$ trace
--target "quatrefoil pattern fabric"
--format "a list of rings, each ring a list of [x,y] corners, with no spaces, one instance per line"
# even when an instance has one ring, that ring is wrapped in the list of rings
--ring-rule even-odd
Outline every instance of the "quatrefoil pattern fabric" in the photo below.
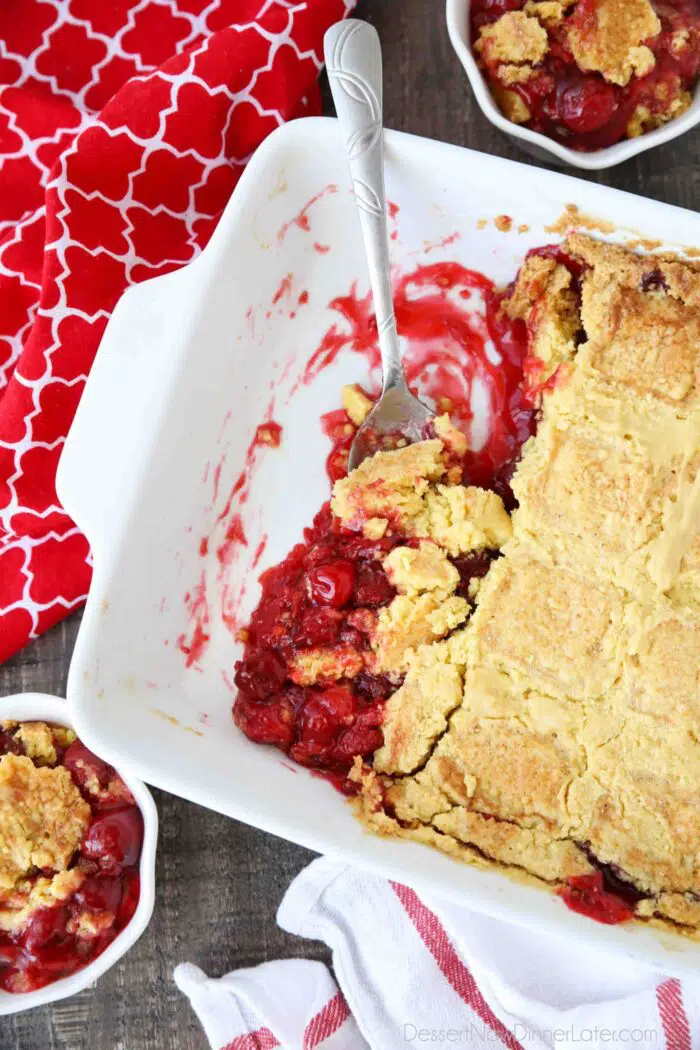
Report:
[[[268,133],[290,118],[319,111],[318,77],[324,31],[354,6],[354,0],[103,0],[2,0],[0,7],[0,661],[77,607],[86,597],[91,571],[88,543],[56,501],[55,469],[102,333],[119,296],[129,285],[185,265],[204,248],[249,156]]]

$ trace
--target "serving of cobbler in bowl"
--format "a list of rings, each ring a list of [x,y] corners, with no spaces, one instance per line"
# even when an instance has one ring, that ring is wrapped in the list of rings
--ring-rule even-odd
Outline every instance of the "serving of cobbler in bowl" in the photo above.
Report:
[[[284,562],[262,574],[262,598],[241,637],[246,649],[236,668],[235,722],[253,741],[273,745],[341,788],[368,829],[378,834],[425,843],[457,859],[554,892],[571,909],[605,924],[652,925],[696,938],[700,929],[700,760],[698,671],[700,650],[700,267],[672,256],[646,256],[575,233],[558,246],[531,251],[498,305],[504,322],[525,333],[520,426],[506,457],[474,484],[467,437],[444,413],[423,442],[377,453],[348,475],[336,464],[332,498]],[[363,391],[349,387],[336,440],[345,449],[373,402]]]
[[[448,0],[448,20],[453,41],[464,61],[474,87],[481,80],[499,115],[507,120],[512,133],[540,146],[549,143],[553,153],[568,162],[592,168],[619,162],[658,140],[663,141],[697,123],[696,89],[700,72],[700,5],[697,0],[471,0],[458,20],[454,0]],[[664,133],[642,138],[662,128]]]
[[[142,783],[126,781],[107,763],[88,750],[65,721],[64,702],[52,697],[23,697],[3,699],[0,717],[0,1013],[13,1012],[68,995],[91,983],[126,951],[144,929],[153,907],[153,876],[156,815],[152,800]],[[40,709],[45,717],[26,717],[12,709],[18,706],[32,715]]]

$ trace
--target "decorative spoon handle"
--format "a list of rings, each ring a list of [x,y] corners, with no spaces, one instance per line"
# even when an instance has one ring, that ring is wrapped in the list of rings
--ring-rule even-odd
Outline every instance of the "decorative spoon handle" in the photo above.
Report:
[[[405,382],[398,341],[390,271],[384,179],[382,123],[382,59],[380,42],[376,30],[366,22],[350,19],[332,26],[324,36],[325,57],[332,95],[345,144],[362,230],[376,315],[384,379],[383,391]]]

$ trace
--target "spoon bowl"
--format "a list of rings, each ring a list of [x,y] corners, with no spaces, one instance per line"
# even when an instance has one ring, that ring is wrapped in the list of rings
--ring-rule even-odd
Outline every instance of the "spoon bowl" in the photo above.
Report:
[[[406,385],[398,384],[386,390],[360,427],[351,445],[348,464],[348,471],[354,470],[367,457],[382,449],[401,446],[423,440],[428,436],[428,428],[434,419],[434,413],[412,394]]]

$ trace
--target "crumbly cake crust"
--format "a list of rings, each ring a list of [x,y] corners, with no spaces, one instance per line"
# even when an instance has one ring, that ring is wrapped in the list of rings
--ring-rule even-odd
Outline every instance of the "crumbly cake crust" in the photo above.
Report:
[[[556,260],[534,257],[523,267],[506,309],[529,323],[534,345],[542,351],[541,373],[554,381],[544,397],[539,430],[526,446],[512,484],[519,503],[498,558],[477,590],[474,615],[436,642],[413,633],[400,659],[407,678],[385,707],[384,740],[370,770],[358,762],[353,774],[361,789],[357,807],[363,820],[377,832],[424,841],[458,858],[482,865],[494,863],[526,880],[561,888],[568,878],[609,866],[642,897],[634,906],[636,919],[665,923],[690,934],[700,929],[700,761],[698,668],[700,664],[700,274],[697,267],[671,258],[643,257],[578,234],[568,238],[563,250],[583,264],[580,313],[573,289]],[[449,574],[430,547],[392,551],[388,568],[402,592],[395,602],[443,603],[454,600]],[[420,516],[427,492],[440,489],[439,454],[414,446],[409,458],[426,457],[434,473],[420,496]],[[365,476],[385,477],[382,464],[365,466]],[[383,613],[400,629],[391,605]],[[428,563],[435,565],[435,586],[430,586]],[[351,474],[344,491],[353,491],[358,482]]]
[[[520,11],[506,13],[494,23],[483,28],[475,47],[492,60],[515,65],[526,63],[531,64],[538,63],[543,58],[548,46],[547,34],[538,19]]]
[[[90,819],[90,806],[82,797],[68,770],[62,767],[36,766],[30,757],[7,754],[0,759],[0,894],[13,890],[18,882],[37,868],[60,872],[66,869],[73,854],[80,844]]]
[[[606,80],[622,86],[626,85],[633,75],[644,76],[656,65],[653,53],[645,43],[660,32],[661,24],[649,0],[594,0],[592,18],[595,24],[591,26],[588,18],[578,21],[574,18],[568,32],[569,45],[577,63],[582,70],[600,72]]]
[[[445,425],[438,420],[437,428],[445,436],[377,454],[366,460],[348,476],[335,482],[331,504],[333,512],[346,527],[363,530],[371,539],[392,530],[404,536],[431,540],[454,556],[474,550],[499,547],[511,537],[511,522],[500,497],[494,493],[477,487],[442,483],[451,480],[448,442],[456,439],[447,435]]]

